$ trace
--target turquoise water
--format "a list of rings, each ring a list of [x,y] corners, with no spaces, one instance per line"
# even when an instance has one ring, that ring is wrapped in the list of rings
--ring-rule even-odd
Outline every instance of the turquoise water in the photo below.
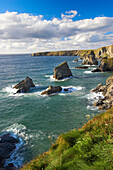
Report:
[[[75,69],[75,67],[80,66],[82,59],[78,63],[72,62],[76,57],[71,56],[69,57],[63,56],[57,57],[51,56],[33,57],[29,55],[1,55],[0,58],[0,129],[1,133],[8,131],[12,132],[22,138],[23,144],[15,154],[15,164],[18,165],[22,164],[36,157],[36,155],[48,150],[51,144],[60,134],[68,131],[75,128],[79,128],[87,121],[85,115],[89,114],[90,115],[99,113],[96,107],[92,107],[93,97],[94,99],[94,94],[89,92],[91,89],[96,87],[100,82],[105,84],[106,79],[113,73],[91,73],[91,70],[97,66],[93,66],[86,70]],[[53,68],[58,65],[65,61],[67,61],[74,77],[70,79],[61,81],[56,81],[52,78],[53,72]],[[11,87],[16,84],[23,79],[25,79],[28,75],[36,85],[36,88],[32,89],[29,93],[24,94],[20,94],[14,95],[14,89]],[[67,87],[71,86],[71,89],[69,93],[62,93],[48,97],[49,96],[41,96],[39,93],[46,89],[49,85]],[[14,159],[9,161],[14,161]]]

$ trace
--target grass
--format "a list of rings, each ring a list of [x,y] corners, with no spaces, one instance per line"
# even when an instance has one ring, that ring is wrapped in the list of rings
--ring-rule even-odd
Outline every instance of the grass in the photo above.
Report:
[[[50,170],[102,170],[112,170],[113,168],[113,108],[111,108],[111,109],[104,113],[98,115],[92,119],[80,129],[76,130],[73,130],[67,133],[60,135],[55,144],[52,145],[49,151],[45,153],[28,163],[27,165],[23,166],[22,170],[45,170],[43,169]]]

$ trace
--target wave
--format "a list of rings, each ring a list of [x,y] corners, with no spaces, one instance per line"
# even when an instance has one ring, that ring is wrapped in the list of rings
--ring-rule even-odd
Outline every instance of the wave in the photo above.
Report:
[[[98,107],[94,106],[92,106],[88,105],[87,108],[89,110],[93,110],[94,111],[98,110]]]
[[[65,89],[69,89],[68,90],[67,92],[71,92],[81,90],[84,88],[80,86],[75,87],[77,86],[68,86],[64,87],[63,85],[61,93],[66,93]]]
[[[56,80],[58,79],[53,78],[53,75],[48,76],[50,77],[50,81],[55,81],[59,82],[66,81],[72,78],[73,78],[73,76],[67,77],[61,80]]]

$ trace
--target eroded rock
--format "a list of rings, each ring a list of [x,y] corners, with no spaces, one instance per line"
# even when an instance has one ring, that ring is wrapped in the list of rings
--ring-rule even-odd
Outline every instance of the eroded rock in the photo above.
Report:
[[[31,78],[27,77],[25,77],[27,78],[23,80],[16,85],[15,84],[14,88],[18,89],[17,93],[26,92],[28,92],[29,91],[31,87],[35,87],[35,86]]]
[[[41,95],[49,95],[57,93],[60,93],[62,91],[62,87],[58,86],[49,86],[49,88],[42,92]]]
[[[68,65],[67,62],[64,62],[62,63],[58,66],[54,68],[54,73],[53,78],[57,79],[58,80],[59,80],[72,76],[71,70],[70,70]]]
[[[91,51],[87,54],[88,55],[84,57],[82,65],[98,65],[98,61],[96,60],[94,51],[93,50]]]

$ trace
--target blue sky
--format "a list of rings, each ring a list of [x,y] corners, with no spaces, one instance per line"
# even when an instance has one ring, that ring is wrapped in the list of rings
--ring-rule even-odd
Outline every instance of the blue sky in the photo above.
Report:
[[[34,15],[44,15],[45,17],[45,18],[49,19],[52,17],[60,17],[61,13],[62,13],[66,12],[64,11],[77,10],[80,15],[80,19],[93,18],[97,16],[103,16],[112,17],[113,15],[113,1],[111,0],[93,0],[95,1],[87,0],[31,0],[4,0],[6,1],[0,0],[0,11],[3,13],[8,10],[9,12],[15,11],[19,13],[30,13]]]
[[[25,53],[29,52],[30,53],[40,51],[46,51],[51,50],[49,51],[63,50],[97,48],[101,46],[113,44],[113,0],[97,0],[93,1],[89,0],[59,0],[55,1],[51,0],[34,0],[30,1],[26,0],[0,0],[0,53]]]

